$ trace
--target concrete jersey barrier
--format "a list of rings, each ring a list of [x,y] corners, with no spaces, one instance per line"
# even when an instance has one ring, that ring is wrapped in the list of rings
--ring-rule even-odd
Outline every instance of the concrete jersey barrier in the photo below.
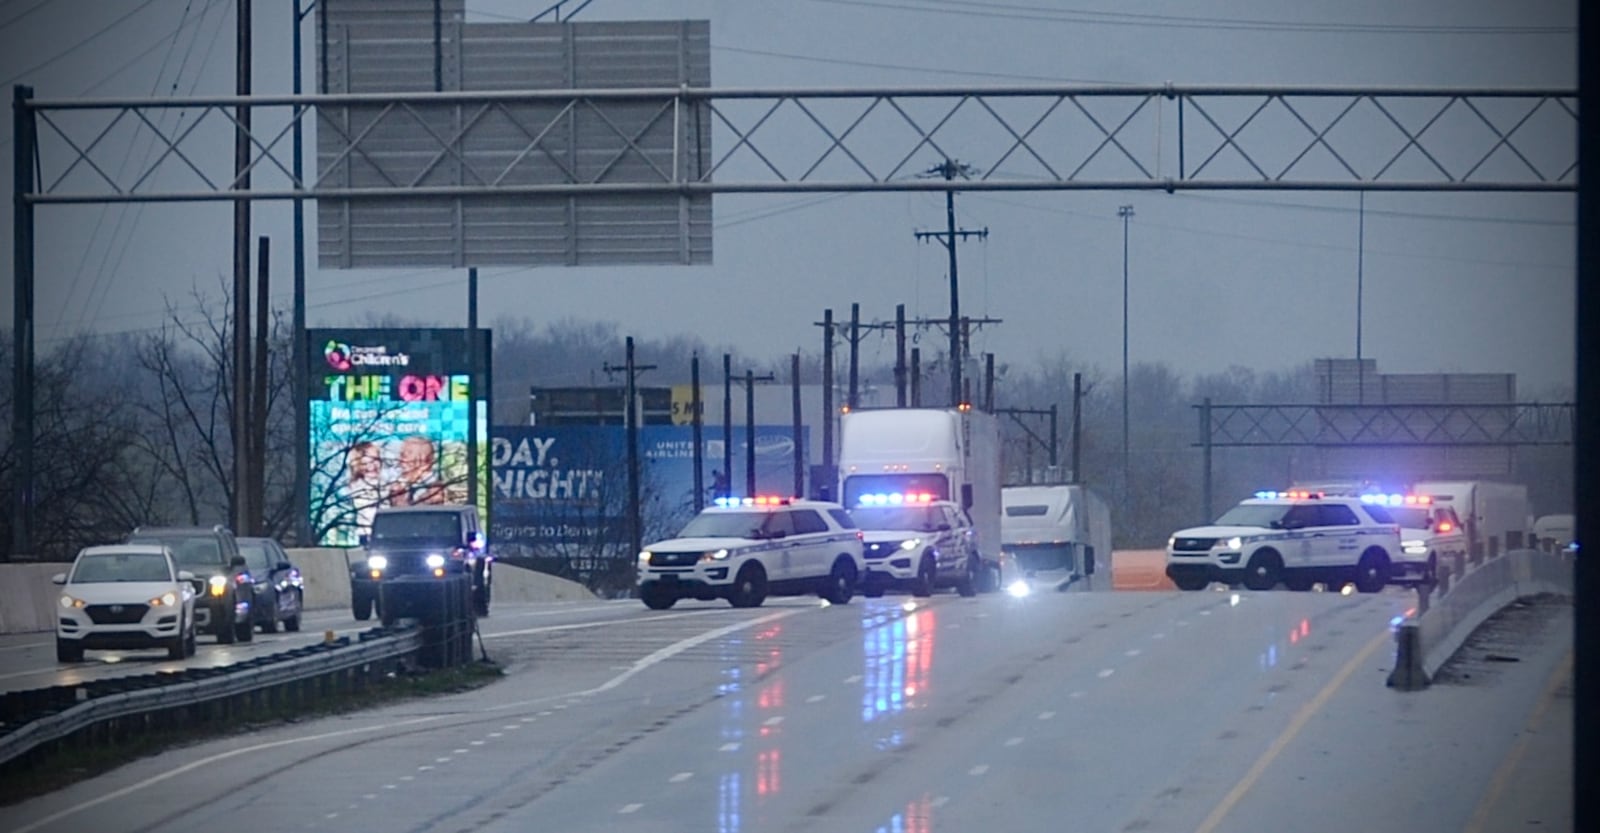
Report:
[[[1512,551],[1489,561],[1454,581],[1448,593],[1429,601],[1424,612],[1402,622],[1396,633],[1396,663],[1387,683],[1392,687],[1410,691],[1426,687],[1438,671],[1461,646],[1474,630],[1495,613],[1519,599],[1547,593],[1571,596],[1574,592],[1574,565],[1571,553],[1551,553],[1525,549]]]

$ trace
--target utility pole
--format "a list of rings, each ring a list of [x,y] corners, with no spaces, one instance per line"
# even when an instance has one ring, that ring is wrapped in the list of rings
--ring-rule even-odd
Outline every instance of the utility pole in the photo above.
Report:
[[[754,386],[756,382],[774,382],[777,378],[771,373],[757,377],[752,370],[747,369],[743,379],[733,381],[742,381],[745,387],[746,409],[745,413],[747,442],[746,447],[746,496],[753,496],[757,493],[755,462],[755,449],[756,445],[754,401]]]
[[[297,198],[293,202],[292,252],[293,264],[293,302],[291,334],[291,402],[294,413],[295,448],[293,492],[294,521],[292,527],[296,543],[302,547],[310,545],[311,526],[309,514],[309,410],[306,393],[308,387],[307,348],[305,341],[306,317],[305,200]],[[316,0],[301,8],[301,0],[293,0],[292,73],[292,94],[297,97],[302,94],[302,21],[314,9]],[[297,106],[292,116],[292,175],[296,194],[305,192],[303,177],[303,118],[308,109]]]
[[[233,411],[231,425],[231,441],[233,452],[233,528],[247,534],[251,529],[251,474],[250,364],[250,200],[241,199],[234,201],[232,377]],[[236,0],[236,96],[250,96],[252,59],[251,32],[251,0]],[[247,191],[250,187],[250,141],[251,109],[241,103],[235,109],[233,190]]]
[[[634,338],[628,335],[625,340],[625,364],[621,367],[604,363],[603,370],[609,375],[622,371],[625,375],[625,415],[627,452],[628,498],[627,517],[631,553],[635,555],[642,550],[642,523],[640,503],[640,474],[638,440],[639,434],[636,383],[638,375],[646,371],[656,369],[656,365],[640,365],[635,362]]]
[[[478,507],[480,482],[479,447],[477,403],[483,396],[484,391],[480,389],[480,377],[488,375],[482,373],[482,359],[479,346],[478,311],[478,269],[471,266],[468,271],[468,296],[467,300],[468,322],[469,391],[467,457],[468,491],[468,504]]]
[[[896,306],[896,321],[895,325],[896,339],[896,360],[894,368],[897,407],[903,408],[907,407],[906,322],[904,303]]]
[[[1359,191],[1358,196],[1358,241],[1355,351],[1358,376],[1358,404],[1364,404],[1364,387],[1363,340],[1364,244],[1364,191]]]
[[[255,536],[264,535],[265,495],[265,470],[267,423],[269,297],[269,265],[270,243],[268,236],[261,236],[258,240],[255,328],[253,356],[254,360],[251,400],[251,440],[250,444],[251,474],[249,525],[245,534]]]
[[[805,497],[805,474],[804,470],[805,450],[802,440],[803,418],[800,377],[801,355],[797,352],[791,355],[792,428],[793,438],[794,498]]]
[[[833,400],[833,312],[830,308],[824,310],[823,330],[822,385],[823,416],[822,423],[822,465],[831,475],[835,463],[834,450],[834,424],[835,416]],[[829,476],[828,481],[836,481],[837,477]],[[831,494],[832,485],[827,486]]]
[[[1073,381],[1072,461],[1073,473],[1072,482],[1076,484],[1083,482],[1081,467],[1081,433],[1082,397],[1083,393],[1081,372],[1075,372]]]
[[[724,387],[723,406],[723,488],[718,497],[725,497],[731,495],[732,451],[732,422],[731,409],[732,405],[731,394],[732,379],[731,368],[731,355],[724,352],[723,359]]]
[[[910,393],[911,407],[916,408],[922,407],[921,385],[921,371],[920,348],[914,347],[910,349]]]
[[[693,452],[693,476],[694,492],[693,507],[696,514],[704,508],[703,441],[703,420],[700,382],[700,362],[697,351],[691,356],[691,416]]]
[[[851,313],[849,337],[850,343],[848,389],[847,405],[853,411],[859,407],[859,346],[861,325],[860,320],[860,304],[853,302],[851,306]]]
[[[949,349],[951,364],[951,406],[961,404],[962,384],[962,354],[959,327],[960,322],[958,270],[956,248],[957,239],[964,240],[970,237],[986,239],[989,229],[968,230],[956,228],[953,198],[954,188],[945,188],[947,227],[945,232],[916,232],[915,237],[920,240],[932,238],[941,240],[947,248],[949,263],[950,310],[949,321]],[[974,170],[969,166],[947,158],[940,164],[929,169],[925,175],[939,175],[949,183],[957,176],[968,177]]]
[[[1123,225],[1123,250],[1122,359],[1122,487],[1124,510],[1130,490],[1130,471],[1129,360],[1129,300],[1128,255],[1129,223],[1134,213],[1133,205],[1121,205],[1117,211]]]

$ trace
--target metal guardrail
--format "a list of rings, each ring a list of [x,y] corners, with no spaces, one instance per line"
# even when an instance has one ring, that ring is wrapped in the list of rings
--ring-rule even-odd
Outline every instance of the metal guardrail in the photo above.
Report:
[[[255,659],[222,669],[206,669],[194,679],[172,682],[172,673],[145,675],[68,688],[56,687],[57,692],[74,691],[73,696],[86,698],[74,705],[54,712],[52,702],[39,703],[45,712],[0,736],[0,765],[6,765],[35,749],[111,721],[198,706],[271,690],[277,687],[321,679],[372,664],[414,655],[426,647],[423,629],[412,629],[392,634],[376,629],[361,633],[353,646],[348,638]],[[90,696],[91,686],[113,689],[100,696]]]

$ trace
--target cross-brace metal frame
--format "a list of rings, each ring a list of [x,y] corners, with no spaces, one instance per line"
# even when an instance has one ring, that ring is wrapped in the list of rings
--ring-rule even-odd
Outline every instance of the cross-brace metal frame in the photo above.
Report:
[[[1204,86],[1164,85],[723,89],[675,88],[124,99],[34,100],[31,87],[14,87],[14,444],[17,448],[12,552],[30,551],[33,495],[33,258],[35,209],[47,204],[317,199],[343,201],[481,196],[919,191],[1188,190],[1504,191],[1565,193],[1577,191],[1578,92],[1572,89]],[[609,162],[581,170],[543,140],[581,113],[592,114],[614,134]],[[436,146],[419,171],[363,145],[388,119],[414,121]],[[284,141],[314,113],[317,126],[344,142],[314,176],[302,176]],[[526,141],[494,170],[476,132],[490,112],[515,124]],[[204,124],[233,132],[238,106],[251,112],[246,188]],[[126,171],[96,158],[143,136],[163,149],[150,163]],[[916,176],[929,162],[958,157],[984,165],[974,177],[957,182]],[[644,151],[638,140],[670,116],[674,139],[670,165]],[[337,185],[357,158],[385,184],[354,187]],[[447,157],[459,161],[460,181],[422,184]],[[177,108],[193,117],[184,128],[163,128],[157,113]],[[719,151],[707,165],[685,136],[701,137]],[[340,119],[354,113],[373,117],[362,131],[342,131]],[[443,133],[430,127],[429,114],[448,115],[463,128]],[[642,123],[616,121],[616,114],[643,105],[651,116]],[[1361,112],[1385,129],[1375,137],[1356,121]],[[626,160],[632,170],[648,174],[624,180],[618,170]],[[882,160],[871,151],[902,143]]]

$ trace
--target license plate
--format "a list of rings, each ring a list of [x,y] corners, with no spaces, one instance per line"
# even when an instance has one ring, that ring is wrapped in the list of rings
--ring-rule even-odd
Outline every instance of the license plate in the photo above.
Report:
[[[675,583],[679,581],[679,576],[676,574],[669,574],[661,575],[660,580],[664,583]]]

